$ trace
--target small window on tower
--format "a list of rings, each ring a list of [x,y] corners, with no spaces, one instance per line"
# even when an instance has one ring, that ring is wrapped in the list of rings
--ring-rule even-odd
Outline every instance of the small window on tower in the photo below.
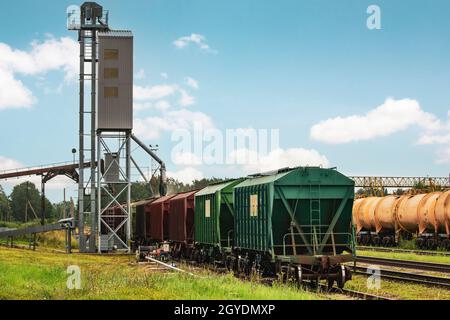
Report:
[[[210,200],[206,200],[205,203],[205,216],[206,218],[210,218],[211,216],[211,202]]]
[[[105,68],[104,71],[104,78],[107,79],[117,79],[119,76],[119,72],[118,68]]]
[[[104,90],[104,97],[107,98],[117,98],[118,96],[118,87],[105,87]]]
[[[258,195],[251,195],[250,198],[250,216],[253,217],[257,217],[258,215]]]
[[[119,55],[119,51],[116,49],[104,49],[104,59],[107,60],[117,60]]]

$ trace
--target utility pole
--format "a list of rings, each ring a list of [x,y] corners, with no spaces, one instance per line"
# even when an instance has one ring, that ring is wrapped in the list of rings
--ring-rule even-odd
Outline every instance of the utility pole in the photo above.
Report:
[[[65,219],[66,217],[66,188],[64,188],[63,191],[63,200],[64,198],[63,202],[64,200],[63,205],[63,214],[62,218]]]
[[[28,221],[28,209],[29,199],[28,195],[29,187],[29,183],[27,180],[26,187],[26,200],[25,217],[25,223],[29,222]]]

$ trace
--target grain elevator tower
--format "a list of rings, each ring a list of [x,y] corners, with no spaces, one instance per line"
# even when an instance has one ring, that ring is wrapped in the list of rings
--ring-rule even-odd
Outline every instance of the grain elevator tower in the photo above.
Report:
[[[110,29],[108,23],[109,13],[100,5],[94,2],[85,2],[81,7],[71,6],[68,10],[68,29],[78,31],[78,38],[80,45],[80,64],[79,143],[79,172],[78,205],[79,217],[78,221],[80,252],[130,251],[130,232],[131,160],[131,142],[133,123],[132,91],[133,87],[133,34],[129,31],[115,31]],[[90,155],[90,170],[84,170],[85,157]],[[90,84],[90,97],[85,94],[87,82]]]

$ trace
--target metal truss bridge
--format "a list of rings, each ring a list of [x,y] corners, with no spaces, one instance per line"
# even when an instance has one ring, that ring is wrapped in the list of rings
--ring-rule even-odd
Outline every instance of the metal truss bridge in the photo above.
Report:
[[[450,187],[450,176],[446,177],[381,177],[359,176],[351,176],[350,178],[355,181],[355,187],[362,188],[380,187],[387,188],[411,188],[416,186],[419,184],[426,186],[442,187],[445,188]]]

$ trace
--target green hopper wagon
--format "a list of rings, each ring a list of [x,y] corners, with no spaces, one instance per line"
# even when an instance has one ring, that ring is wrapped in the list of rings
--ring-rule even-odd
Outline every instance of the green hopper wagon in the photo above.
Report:
[[[215,260],[224,261],[226,254],[230,252],[233,246],[234,232],[234,218],[233,189],[236,185],[243,181],[243,179],[237,179],[209,186],[199,191],[195,196],[195,238],[196,248],[195,259],[202,262],[207,261],[213,262]]]
[[[293,169],[285,169],[265,174],[255,175],[234,187],[235,226],[234,241],[239,271],[247,273],[255,269],[263,273],[269,272],[283,275],[285,277],[293,276],[298,279],[327,279],[332,282],[336,279],[341,287],[350,276],[350,272],[340,264],[354,260],[354,235],[352,225],[352,210],[354,195],[354,181],[335,170],[316,167],[301,167]]]

